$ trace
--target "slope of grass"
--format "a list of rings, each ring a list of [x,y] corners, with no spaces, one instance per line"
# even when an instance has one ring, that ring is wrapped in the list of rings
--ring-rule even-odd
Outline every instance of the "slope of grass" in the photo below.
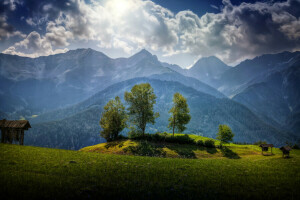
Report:
[[[148,199],[158,198],[175,199],[185,198],[190,199],[254,199],[299,199],[300,173],[299,167],[300,161],[300,150],[292,150],[290,159],[283,159],[278,149],[274,150],[275,156],[263,156],[258,154],[249,156],[243,156],[239,159],[218,158],[196,159],[161,158],[155,157],[120,155],[74,151],[4,144],[0,144],[0,199],[7,199],[37,198],[46,199],[99,198],[135,199],[139,198]],[[234,148],[239,148],[237,144]]]
[[[216,148],[208,148],[200,146],[188,144],[179,144],[159,142],[154,142],[135,140],[120,140],[111,142],[98,144],[93,146],[89,146],[82,149],[79,151],[90,152],[95,152],[109,154],[131,155],[150,156],[172,158],[196,158],[200,159],[205,158],[227,158],[240,159],[238,158],[254,155],[260,155],[261,153],[257,147],[253,145],[235,145],[231,144],[226,146],[222,149]]]

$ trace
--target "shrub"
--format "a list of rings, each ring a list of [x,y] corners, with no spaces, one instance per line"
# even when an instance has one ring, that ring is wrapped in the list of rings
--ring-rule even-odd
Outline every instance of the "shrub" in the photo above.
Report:
[[[266,141],[262,141],[260,140],[258,141],[252,144],[254,144],[254,145],[267,144],[267,142]]]
[[[186,144],[196,144],[194,140],[190,138],[186,133],[185,135],[173,136],[166,136],[166,137],[165,141],[171,143]]]
[[[204,146],[210,148],[216,147],[215,146],[215,142],[212,140],[207,140],[204,142]]]
[[[195,143],[199,146],[204,146],[204,142],[201,140],[199,140]]]

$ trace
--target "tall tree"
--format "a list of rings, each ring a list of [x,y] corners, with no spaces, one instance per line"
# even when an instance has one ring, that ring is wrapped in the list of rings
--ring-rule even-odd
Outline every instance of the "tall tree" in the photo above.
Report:
[[[149,83],[141,83],[143,84],[134,85],[130,92],[125,92],[125,100],[129,105],[128,109],[130,117],[131,122],[135,125],[142,131],[144,137],[144,135],[145,131],[147,122],[148,123],[150,123],[154,124],[155,122],[155,118],[159,117],[159,113],[154,113],[153,110],[153,106],[156,102],[156,96],[153,89]]]
[[[127,114],[126,113],[125,108],[121,101],[119,97],[117,95],[114,100],[110,100],[104,107],[104,112],[103,110],[102,116],[100,120],[100,126],[102,127],[101,136],[107,140],[107,141],[111,141],[117,139],[119,135],[119,134],[126,126],[126,122],[128,118]]]
[[[222,148],[222,143],[227,143],[233,140],[234,135],[232,131],[229,126],[225,125],[219,125],[219,130],[217,134],[217,140],[218,138],[221,142],[220,145]]]
[[[173,137],[175,129],[180,132],[182,132],[186,129],[185,125],[188,124],[191,118],[190,113],[189,115],[190,110],[189,110],[186,98],[179,93],[175,93],[173,97],[173,107],[170,109],[169,113],[172,113],[172,115],[169,119],[169,123],[168,127],[173,130]]]

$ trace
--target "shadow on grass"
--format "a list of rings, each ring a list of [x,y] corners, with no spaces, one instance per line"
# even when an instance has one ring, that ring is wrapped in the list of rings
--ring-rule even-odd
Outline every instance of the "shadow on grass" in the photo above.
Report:
[[[166,157],[166,151],[163,150],[164,146],[165,147],[177,153],[180,158],[185,158],[196,159],[197,157],[195,153],[195,151],[199,150],[202,151],[206,151],[211,154],[214,154],[218,152],[216,148],[215,147],[211,147],[209,148],[195,145],[185,144],[181,144],[161,143],[154,143],[143,140],[145,141],[140,141],[140,143],[136,146],[130,146],[125,148],[124,150],[125,152],[129,152],[135,155],[145,156]],[[114,145],[118,145],[116,144],[111,144],[110,146]]]
[[[223,147],[222,149],[221,147],[221,151],[225,157],[232,159],[240,159],[240,156],[236,153],[232,151],[232,150],[227,147]]]
[[[217,153],[217,149],[214,147],[210,147],[212,148],[206,148],[206,151],[211,154],[213,154]]]
[[[196,158],[196,156],[194,152],[195,150],[199,149],[199,147],[192,145],[187,147],[186,145],[183,149],[181,145],[180,147],[176,145],[167,145],[165,146],[171,150],[175,151],[180,157],[185,158]]]
[[[266,153],[268,154],[261,154],[264,156],[273,156],[275,154],[271,153],[273,154],[270,153]]]
[[[193,152],[197,150],[204,151],[206,150],[208,153],[213,154],[217,153],[218,152],[216,148],[214,147],[210,147],[210,148],[199,146],[193,145],[185,146],[185,147],[173,145],[167,145],[166,147],[176,152],[180,157],[187,158],[197,158],[195,153]]]
[[[159,157],[165,157],[166,153],[166,152],[163,151],[162,148],[161,148],[150,143],[146,141],[142,141],[136,146],[130,146],[124,149],[125,152],[130,152],[134,154],[135,155],[145,156],[149,156],[154,157],[152,156]]]

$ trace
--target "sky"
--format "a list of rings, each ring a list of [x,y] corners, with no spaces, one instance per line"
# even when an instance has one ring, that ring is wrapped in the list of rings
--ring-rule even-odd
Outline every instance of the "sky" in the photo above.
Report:
[[[173,64],[177,64],[184,68],[191,67],[200,57],[215,56],[227,64],[233,66],[246,59],[250,59],[263,54],[300,50],[300,0],[283,0],[279,1],[271,0],[245,1],[233,0],[115,0],[0,0],[0,53],[31,57],[45,56],[60,53],[79,48],[90,48],[100,51],[113,58],[120,57],[128,57],[144,48],[158,56],[159,60]]]

